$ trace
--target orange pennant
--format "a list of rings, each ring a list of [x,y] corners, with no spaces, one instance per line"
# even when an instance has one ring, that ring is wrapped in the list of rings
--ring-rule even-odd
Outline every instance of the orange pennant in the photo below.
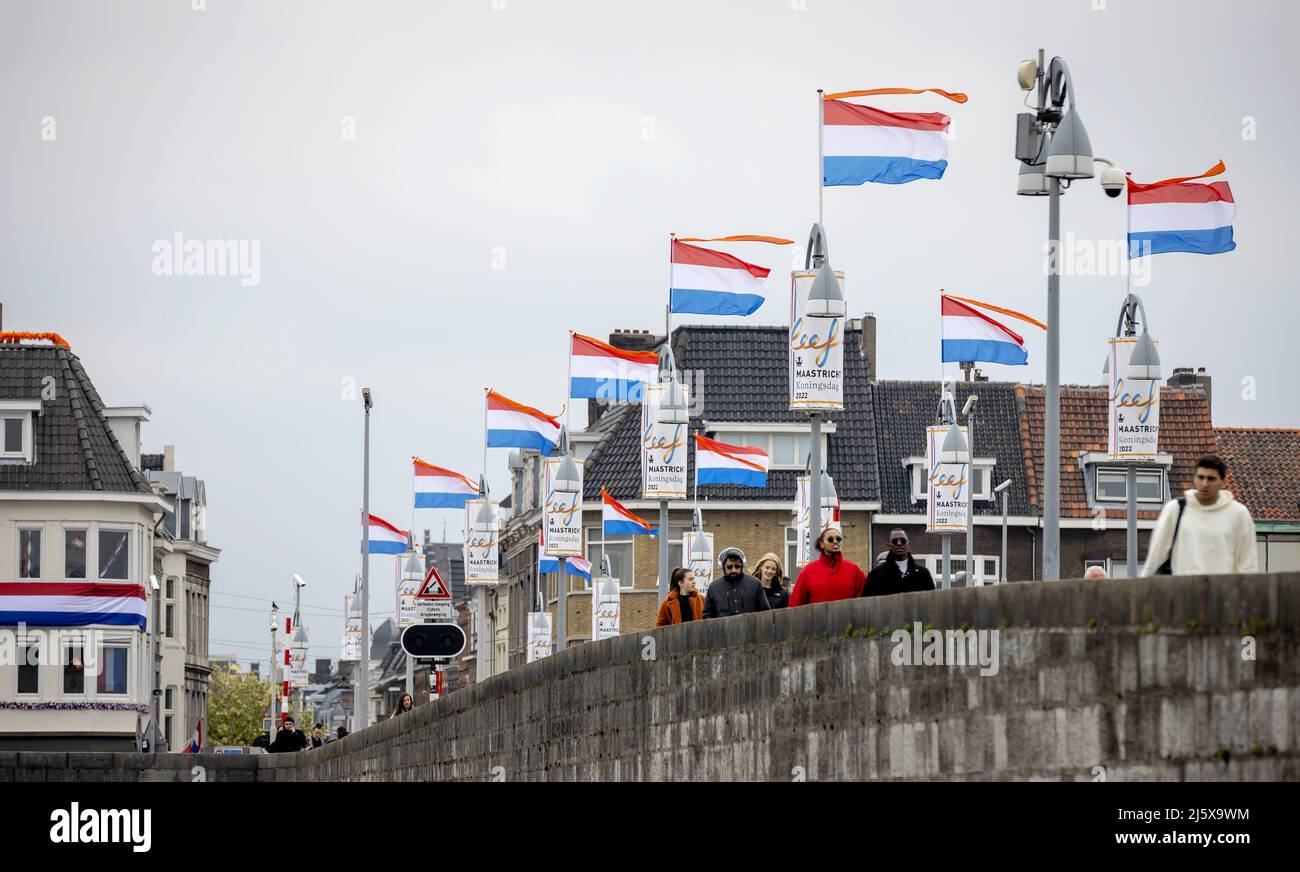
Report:
[[[1047,331],[1047,326],[1041,322],[1027,315],[1012,310],[975,300],[945,293],[943,295],[968,305],[986,309],[1011,317],[1016,318]]]
[[[794,244],[792,240],[772,236],[752,235],[736,235],[710,238],[690,237],[675,237],[678,242],[738,242],[742,241],[759,242],[780,245]]]
[[[888,87],[872,89],[849,91],[825,94],[823,99],[830,100],[851,97],[856,97],[882,95],[904,95],[930,93],[934,93],[960,104],[968,102],[968,97],[965,93],[948,91],[936,88],[916,89]]]

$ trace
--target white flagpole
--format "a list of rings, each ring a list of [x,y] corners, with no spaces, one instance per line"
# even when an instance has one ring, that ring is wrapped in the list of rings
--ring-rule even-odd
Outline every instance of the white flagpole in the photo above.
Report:
[[[817,170],[818,188],[818,223],[823,224],[824,164],[824,102],[823,89],[817,89],[818,111],[818,166]]]

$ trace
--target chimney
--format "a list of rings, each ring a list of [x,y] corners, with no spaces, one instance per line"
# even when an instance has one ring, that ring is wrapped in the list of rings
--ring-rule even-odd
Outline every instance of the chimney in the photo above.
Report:
[[[1194,370],[1190,367],[1176,367],[1167,382],[1170,387],[1189,387],[1200,386],[1205,394],[1207,402],[1207,410],[1212,422],[1212,385],[1211,378],[1208,374],[1205,367],[1199,367]]]
[[[664,340],[664,336],[645,330],[618,329],[609,335],[608,342],[612,346],[621,350],[636,351],[657,351]],[[597,399],[588,399],[588,413],[586,426],[590,427],[601,415],[601,407]]]
[[[164,445],[163,452],[164,457],[163,462],[163,471],[175,471],[175,452],[174,445]]]
[[[877,370],[876,317],[873,313],[867,313],[862,320],[862,346],[863,354],[866,359],[868,379],[873,382],[878,380]]]

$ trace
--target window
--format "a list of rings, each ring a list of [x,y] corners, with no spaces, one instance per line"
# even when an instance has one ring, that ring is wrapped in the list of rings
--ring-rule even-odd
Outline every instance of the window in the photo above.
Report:
[[[68,579],[86,579],[86,567],[88,532],[86,529],[69,529],[65,531],[65,572],[64,577]]]
[[[630,538],[606,538],[603,544],[603,555],[609,559],[611,576],[619,581],[620,587],[625,589],[634,587],[634,567],[633,562],[634,540]],[[593,578],[601,572],[602,544],[600,540],[600,527],[591,527],[586,530],[586,556],[592,563]],[[680,540],[677,547],[680,555]]]
[[[97,692],[101,695],[123,695],[127,693],[128,656],[129,652],[127,644],[102,644],[99,653],[99,669],[97,681]]]
[[[974,555],[975,578],[969,586],[990,585],[998,583],[1000,578],[1000,558]],[[943,566],[941,554],[913,554],[916,563],[924,565],[930,570],[937,589],[942,587],[942,576]],[[950,571],[955,585],[961,583],[957,576],[966,571],[966,563],[964,554],[952,554],[950,558]]]
[[[165,634],[167,638],[175,638],[174,627],[174,612],[175,606],[169,603],[165,607]]]
[[[63,694],[78,695],[85,693],[84,680],[84,665],[83,650],[81,646],[67,646],[64,652],[63,681]]]
[[[173,686],[169,686],[165,688],[164,695],[164,709],[167,711],[172,711],[174,707],[175,687]]]
[[[165,593],[166,599],[171,600],[175,599],[175,578],[171,577],[168,577],[165,582]]]
[[[11,455],[20,455],[24,453],[23,442],[23,417],[5,417],[3,421],[3,452],[6,456]]]
[[[41,529],[19,529],[19,568],[18,577],[22,579],[39,579],[41,575]]]
[[[797,575],[796,571],[798,551],[798,527],[788,526],[784,528],[784,548],[785,568],[787,575],[793,577]]]
[[[100,565],[98,579],[127,580],[130,554],[128,531],[100,529],[98,533],[98,557]]]
[[[18,648],[17,694],[39,694],[40,690],[39,685],[40,648],[38,643],[28,642]]]
[[[164,717],[164,737],[166,746],[169,750],[172,746],[173,724],[173,718],[170,714]]]
[[[1096,466],[1095,471],[1095,498],[1097,502],[1127,502],[1127,470],[1122,467],[1112,467]],[[1164,499],[1164,471],[1158,468],[1139,468],[1137,472],[1137,502],[1162,503]]]

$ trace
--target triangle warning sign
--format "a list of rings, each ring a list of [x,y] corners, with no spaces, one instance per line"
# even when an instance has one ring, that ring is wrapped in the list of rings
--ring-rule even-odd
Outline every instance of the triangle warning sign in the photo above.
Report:
[[[436,566],[431,563],[425,577],[424,581],[415,595],[417,599],[450,600],[451,596],[449,590],[437,571]]]

